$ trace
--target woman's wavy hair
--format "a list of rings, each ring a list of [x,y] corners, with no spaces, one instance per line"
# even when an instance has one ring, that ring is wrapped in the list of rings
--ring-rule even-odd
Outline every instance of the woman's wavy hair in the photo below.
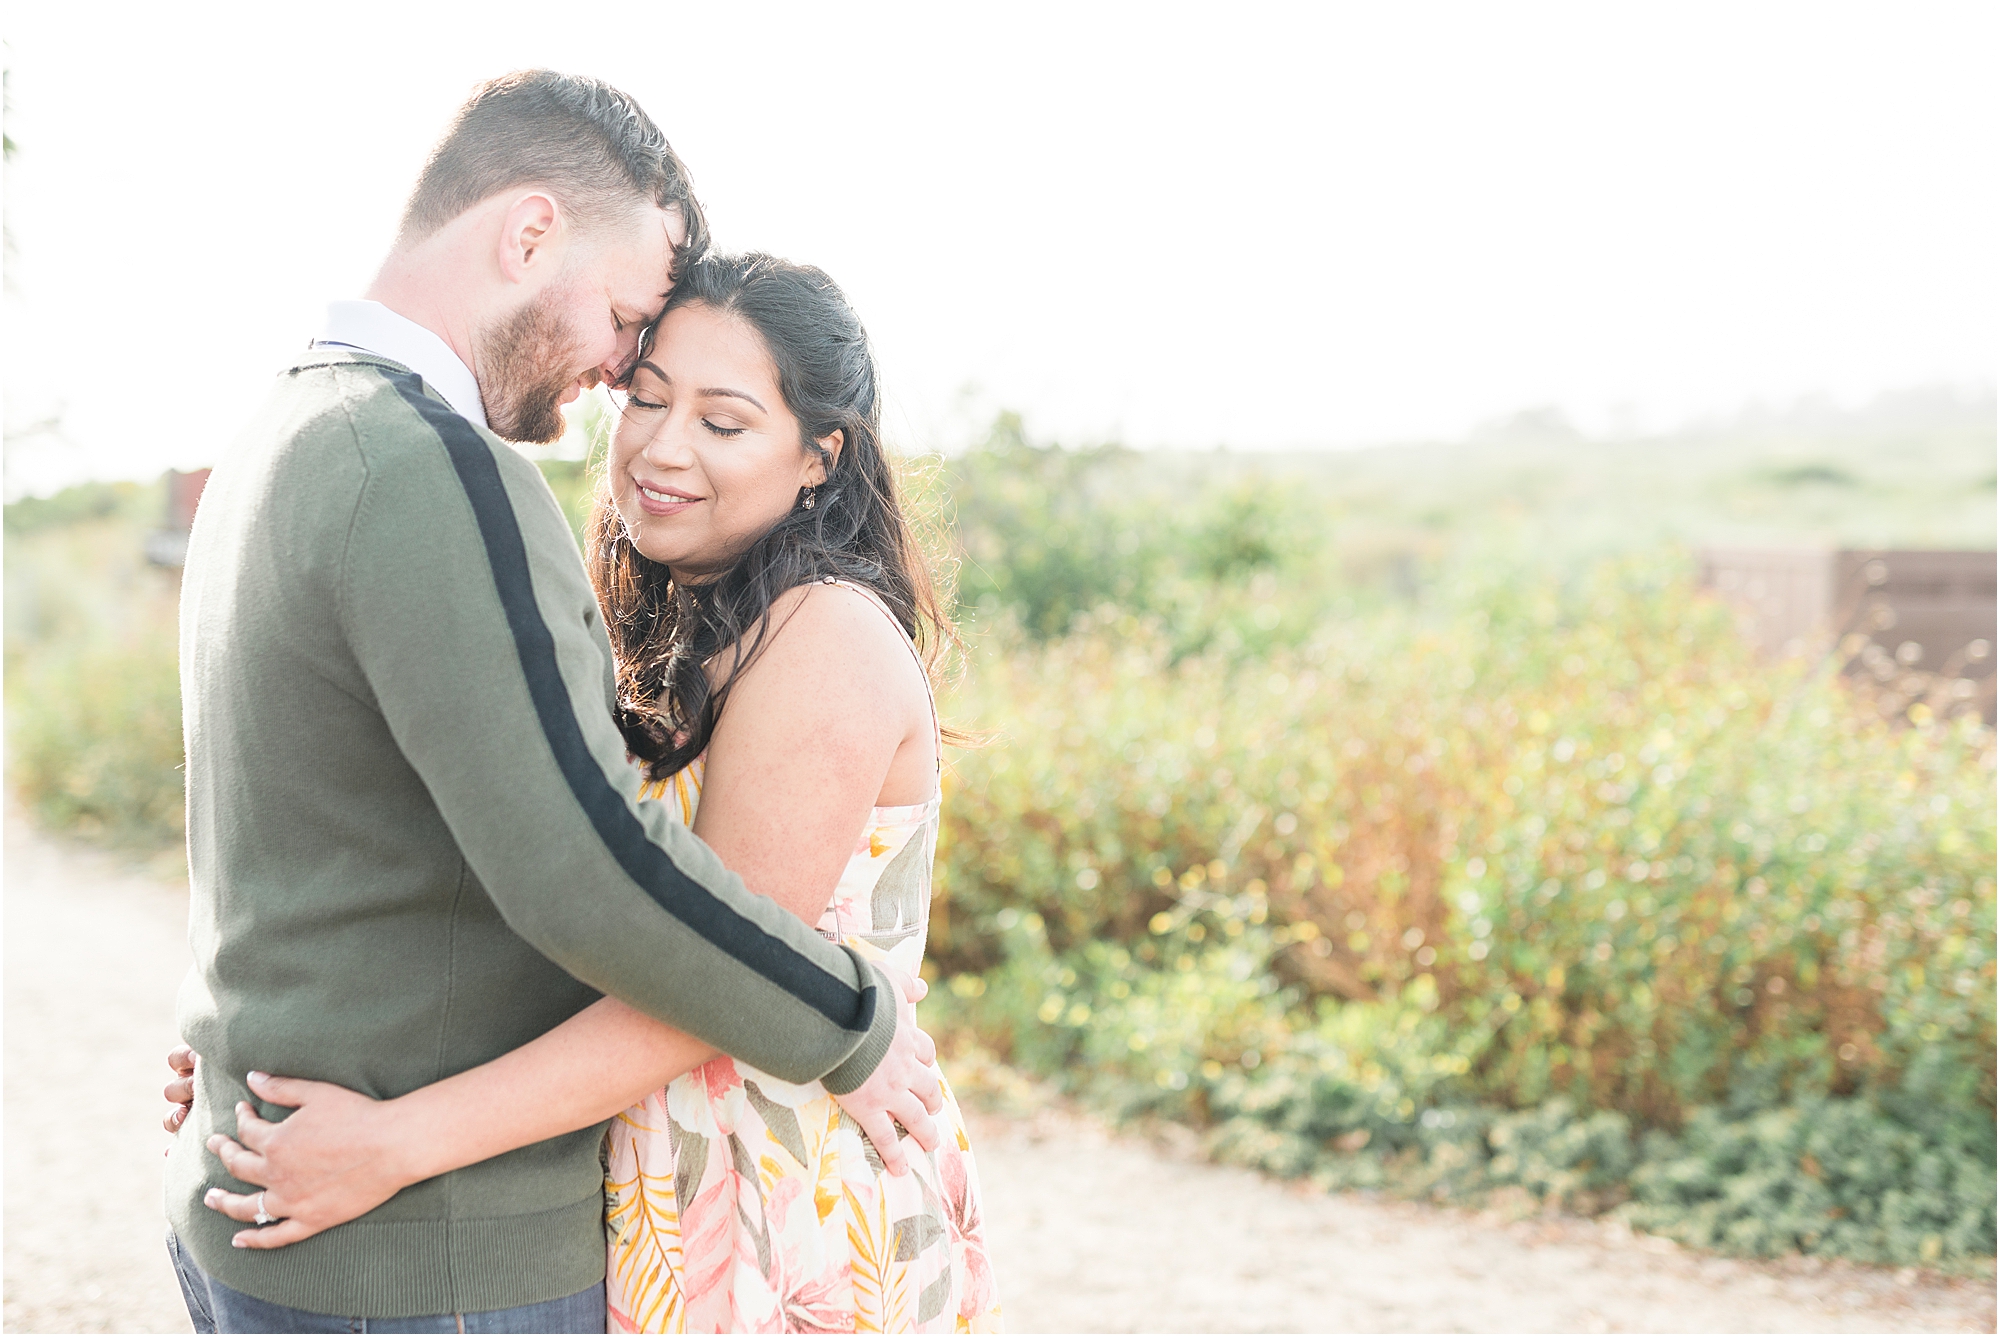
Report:
[[[735,315],[758,332],[775,365],[784,402],[799,422],[801,450],[819,456],[828,472],[808,509],[803,488],[791,511],[757,539],[721,577],[695,585],[678,581],[669,567],[637,552],[605,488],[600,489],[587,535],[587,564],[617,659],[618,719],[629,748],[654,779],[681,769],[705,750],[731,689],[765,644],[772,602],[790,588],[834,577],[853,582],[878,594],[919,648],[929,672],[956,638],[900,504],[895,472],[882,443],[877,365],[865,329],[836,284],[823,271],[760,253],[703,256],[678,278],[666,310],[697,304]],[[817,443],[838,429],[845,440],[836,458]],[[707,665],[727,650],[728,667],[712,684]]]

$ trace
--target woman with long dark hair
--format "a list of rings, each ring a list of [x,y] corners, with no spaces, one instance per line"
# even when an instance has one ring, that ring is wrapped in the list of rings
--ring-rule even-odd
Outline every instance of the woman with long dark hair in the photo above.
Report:
[[[747,881],[832,937],[915,977],[922,963],[938,817],[941,743],[929,671],[951,636],[899,503],[893,468],[881,444],[879,379],[865,330],[825,273],[761,255],[708,257],[685,274],[628,380],[586,555],[616,658],[617,716],[654,795]],[[264,1146],[258,1168],[298,1239],[364,1214],[413,1182],[615,1115],[605,1146],[609,1327],[629,1331],[976,1331],[996,1328],[999,1314],[964,1119],[940,1076],[939,1150],[924,1152],[892,1125],[863,1130],[820,1085],[782,1083],[607,997],[528,1046],[406,1096],[381,1102],[323,1083],[260,1078],[260,1098],[299,1109],[275,1128],[241,1106],[238,1126]],[[249,1221],[254,1200],[215,1192],[210,1205]],[[260,1231],[243,1232],[243,1247],[271,1247]]]

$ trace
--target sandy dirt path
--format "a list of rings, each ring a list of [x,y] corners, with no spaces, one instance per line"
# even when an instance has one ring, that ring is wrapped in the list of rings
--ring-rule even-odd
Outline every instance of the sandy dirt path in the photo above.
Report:
[[[1197,1159],[1191,1149],[1113,1135],[1090,1120],[1054,1111],[1030,1120],[972,1120],[1002,1295],[1011,1327],[1022,1332],[1863,1332],[1992,1331],[1993,1285],[1812,1260],[1757,1264],[1690,1253],[1664,1241],[1581,1218],[1503,1222],[1497,1216],[1303,1189]]]
[[[168,1135],[160,1128],[166,1052],[174,1043],[173,1000],[187,963],[185,890],[127,871],[113,858],[49,841],[10,810],[5,823],[4,958],[4,1323],[9,1332],[188,1332],[190,1327],[165,1250],[161,1178]]]
[[[1505,1222],[1465,1212],[1300,1191],[1242,1171],[1200,1163],[1187,1149],[1115,1135],[1072,1113],[1053,1110],[1028,1119],[975,1114],[974,1130],[987,1200],[989,1242],[1013,1331],[1058,1331],[1993,1331],[1993,1285],[1853,1266],[1761,1265],[1701,1257],[1585,1220]],[[5,1330],[12,1332],[186,1332],[189,1326],[161,1246],[162,1056],[173,1041],[172,999],[185,963],[185,891],[125,870],[115,859],[47,839],[10,814],[5,847]]]

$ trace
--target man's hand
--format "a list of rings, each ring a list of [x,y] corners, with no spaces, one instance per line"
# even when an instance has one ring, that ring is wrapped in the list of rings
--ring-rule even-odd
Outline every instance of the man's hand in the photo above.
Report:
[[[194,1095],[193,1078],[198,1057],[187,1045],[183,1044],[170,1051],[166,1061],[176,1077],[163,1089],[163,1097],[173,1106],[162,1120],[163,1127],[170,1133],[177,1133],[191,1112]]]
[[[205,1205],[238,1221],[255,1222],[261,1203],[268,1216],[283,1218],[277,1224],[237,1233],[231,1241],[236,1247],[270,1249],[294,1243],[365,1214],[420,1177],[402,1165],[398,1152],[409,1144],[400,1132],[396,1106],[332,1084],[251,1073],[247,1082],[256,1096],[269,1103],[297,1109],[281,1123],[266,1122],[248,1103],[237,1104],[237,1139],[215,1134],[206,1144],[235,1178],[263,1187],[264,1193],[236,1194],[212,1187],[204,1197]]]
[[[909,1166],[894,1129],[898,1122],[926,1151],[935,1151],[940,1140],[932,1116],[943,1107],[943,1087],[935,1065],[936,1049],[930,1037],[916,1026],[914,1005],[928,993],[927,983],[886,962],[879,962],[897,990],[898,1026],[892,1046],[865,1083],[850,1093],[835,1097],[877,1149],[886,1170],[893,1175],[907,1174]]]

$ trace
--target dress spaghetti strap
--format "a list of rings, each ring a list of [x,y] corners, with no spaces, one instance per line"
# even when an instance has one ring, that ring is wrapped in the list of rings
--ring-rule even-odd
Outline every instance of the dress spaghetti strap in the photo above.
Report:
[[[845,588],[862,596],[875,606],[891,622],[915,658],[925,685],[930,708],[938,770],[942,771],[942,736],[941,723],[930,674],[913,640],[893,611],[876,592],[855,582],[833,576],[821,577],[820,584]]]

